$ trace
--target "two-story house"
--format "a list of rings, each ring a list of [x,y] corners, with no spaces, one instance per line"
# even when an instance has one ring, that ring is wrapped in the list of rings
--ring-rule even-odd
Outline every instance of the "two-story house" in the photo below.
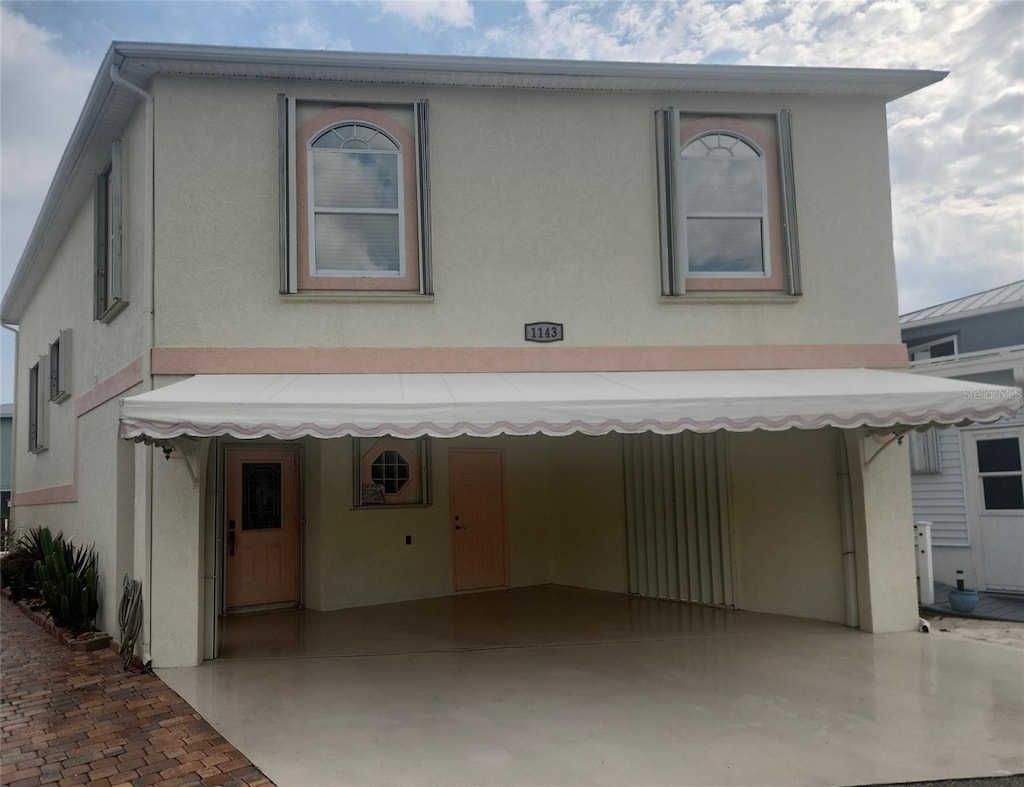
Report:
[[[988,591],[1024,593],[1024,411],[1014,418],[962,428],[933,429],[912,434],[910,449],[914,519],[930,522],[934,579],[952,586],[960,569],[969,584]],[[1019,390],[1024,389],[1024,281],[1019,281],[905,314],[900,319],[903,340],[907,346],[912,373],[995,384]]]
[[[286,604],[321,610],[548,583],[846,623],[870,631],[911,630],[917,623],[907,447],[894,437],[915,426],[994,420],[1020,406],[988,386],[909,376],[898,327],[888,179],[886,103],[942,79],[937,72],[543,61],[114,43],[101,67],[2,307],[3,321],[19,324],[14,515],[18,527],[44,522],[97,545],[102,561],[102,625],[114,630],[121,576],[141,580],[146,613],[140,654],[158,666],[190,665],[215,656],[226,613]]]

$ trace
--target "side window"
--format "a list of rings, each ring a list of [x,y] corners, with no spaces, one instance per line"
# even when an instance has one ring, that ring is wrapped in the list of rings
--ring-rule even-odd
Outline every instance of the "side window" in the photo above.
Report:
[[[912,431],[909,435],[911,473],[916,474],[938,474],[942,471],[938,429],[932,428],[922,432]]]
[[[411,439],[385,438],[355,439],[355,457],[357,472],[354,503],[356,507],[392,506],[399,505],[423,505],[429,503],[428,444],[427,438]]]
[[[976,444],[978,471],[982,489],[982,502],[985,511],[1009,511],[1024,510],[1024,473],[1022,469],[1024,459],[1020,438],[1007,436],[988,439],[977,439]]]
[[[671,296],[689,292],[742,291],[800,295],[795,206],[789,136],[789,115],[741,117],[687,115],[671,109],[657,112],[663,294]]]
[[[48,360],[47,356],[41,356],[38,362],[29,368],[28,389],[28,450],[33,453],[38,453],[46,450],[46,425],[45,421],[47,396]]]
[[[282,147],[282,200],[288,203],[287,216],[282,213],[282,292],[385,292],[429,295],[430,286],[425,104],[362,106],[284,99],[282,106],[287,141]]]
[[[63,402],[70,397],[70,330],[62,330],[56,340],[50,345],[49,360],[49,400],[55,403]]]
[[[115,141],[112,146],[110,159],[103,171],[96,176],[95,201],[94,295],[94,319],[105,322],[111,320],[128,303],[124,298],[122,282],[122,158],[120,141]]]
[[[951,335],[930,341],[916,344],[908,348],[909,361],[919,361],[956,356],[958,352],[957,335]]]

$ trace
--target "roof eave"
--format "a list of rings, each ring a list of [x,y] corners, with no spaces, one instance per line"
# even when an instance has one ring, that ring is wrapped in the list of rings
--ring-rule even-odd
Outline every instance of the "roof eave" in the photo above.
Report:
[[[877,96],[890,101],[944,79],[945,71],[655,63],[393,54],[125,42],[116,42],[111,46],[126,60],[146,61],[148,65],[163,62],[168,72],[175,72],[175,65],[206,63],[223,76],[225,69],[238,76],[245,76],[247,67],[260,69],[262,74],[278,68],[284,78],[294,69],[324,69],[342,72],[375,71],[378,81],[401,81],[419,84],[448,84],[446,77],[454,74],[487,85],[514,87],[542,87],[545,80],[576,80],[580,87],[609,90],[648,89],[651,82],[663,82],[668,89],[699,91],[829,93],[828,84],[839,93]]]

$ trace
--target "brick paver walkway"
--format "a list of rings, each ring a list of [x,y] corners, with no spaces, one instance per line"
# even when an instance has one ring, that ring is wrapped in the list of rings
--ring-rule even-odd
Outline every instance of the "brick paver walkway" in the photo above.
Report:
[[[0,783],[14,787],[52,783],[106,785],[273,785],[261,772],[155,675],[123,670],[119,656],[110,650],[78,654],[60,644],[3,597],[0,609]]]

